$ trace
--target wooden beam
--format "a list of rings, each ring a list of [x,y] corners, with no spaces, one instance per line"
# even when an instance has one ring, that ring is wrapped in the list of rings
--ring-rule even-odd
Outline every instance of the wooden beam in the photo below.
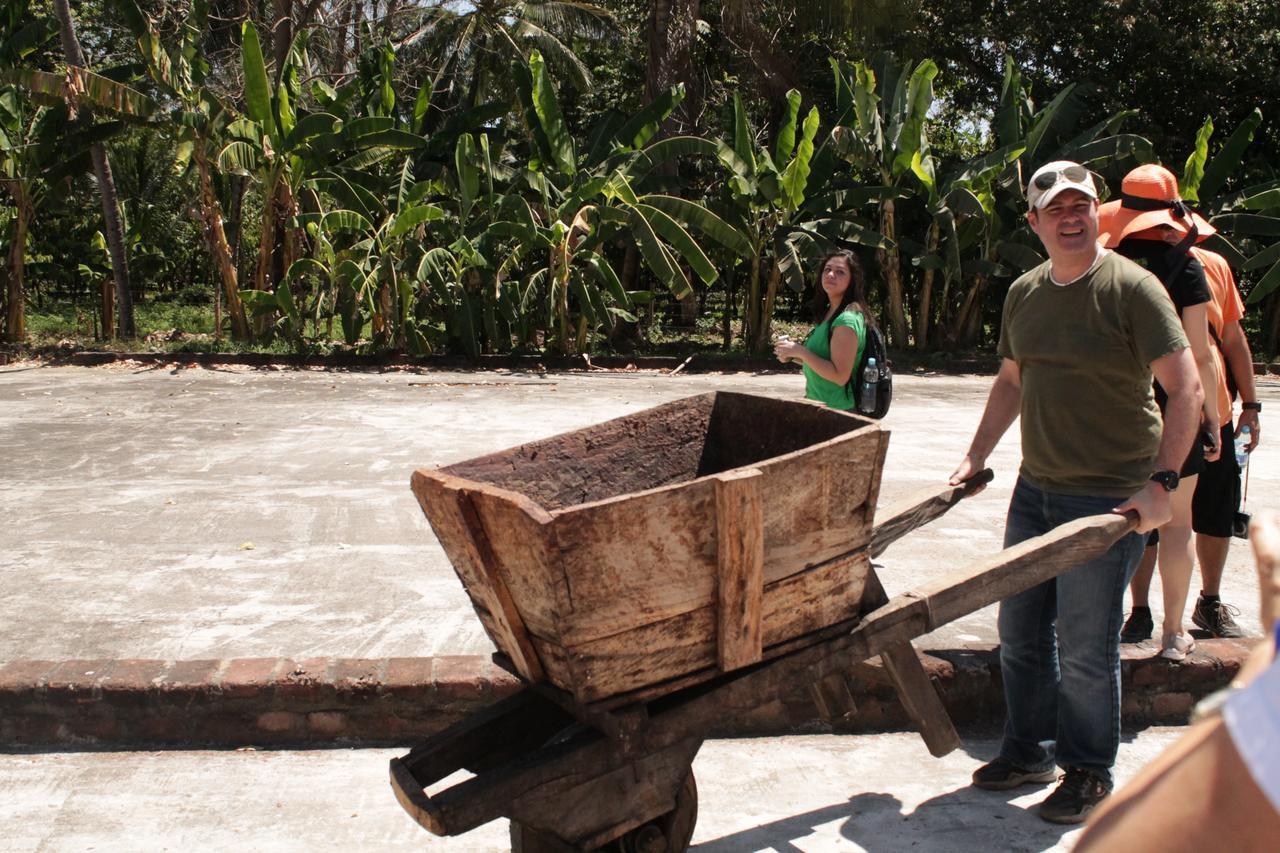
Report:
[[[915,724],[931,754],[938,758],[948,754],[960,745],[960,740],[951,719],[921,663],[916,651],[908,641],[889,646],[880,656],[886,670],[905,709]]]
[[[762,630],[761,625],[764,567],[763,510],[760,493],[761,471],[753,468],[735,470],[715,477],[718,579],[718,666],[726,672],[760,661],[762,657]]]
[[[880,655],[884,672],[907,713],[920,733],[927,747],[935,757],[944,756],[960,746],[960,740],[948,713],[923,667],[915,650],[908,640],[890,644]],[[863,601],[874,601],[881,606],[889,600],[874,570],[868,576]]]
[[[827,722],[834,722],[855,713],[857,709],[848,677],[845,673],[835,673],[811,684],[809,690],[820,718]]]
[[[504,649],[522,676],[531,683],[543,680],[544,672],[525,625],[498,567],[498,560],[472,498],[471,489],[461,489],[455,492],[459,518],[466,533],[478,567],[482,572],[497,610],[494,614],[511,645]]]

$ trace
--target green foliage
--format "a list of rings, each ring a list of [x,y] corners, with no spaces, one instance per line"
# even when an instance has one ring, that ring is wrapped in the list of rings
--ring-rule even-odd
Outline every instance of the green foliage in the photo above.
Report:
[[[717,6],[704,6],[687,35],[699,72],[668,88],[646,64],[649,6],[613,1],[609,9],[563,0],[404,8],[333,39],[339,16],[292,29],[288,44],[273,44],[276,25],[256,6],[231,26],[200,0],[182,6],[111,0],[79,15],[100,65],[68,75],[58,56],[55,30],[40,4],[9,0],[0,6],[0,243],[9,267],[20,213],[28,230],[21,253],[33,313],[72,299],[89,315],[102,270],[90,242],[101,225],[88,176],[88,143],[107,139],[123,197],[128,247],[144,309],[157,295],[194,303],[241,296],[258,345],[312,352],[333,345],[406,352],[588,351],[636,322],[658,334],[670,305],[696,305],[758,353],[767,347],[771,323],[795,319],[818,257],[835,246],[863,255],[873,301],[900,347],[964,348],[990,341],[1006,284],[1042,259],[1041,246],[1024,224],[1023,180],[1038,165],[1058,157],[1084,161],[1113,187],[1133,165],[1187,151],[1181,188],[1221,229],[1211,245],[1232,260],[1254,306],[1280,289],[1280,183],[1271,164],[1278,149],[1263,120],[1280,86],[1192,91],[1222,77],[1182,33],[1155,32],[1149,9],[1122,16],[1084,6],[1050,20],[1021,0],[1003,18],[968,0],[929,4],[930,31],[912,4],[879,4],[839,31],[771,7],[751,12],[792,62],[769,66],[761,42],[742,56],[750,28],[732,31]],[[1243,37],[1277,14],[1259,0],[1207,0],[1193,20],[1234,22],[1223,66],[1275,55],[1274,39]],[[1163,14],[1181,27],[1193,22],[1190,0],[1173,0]],[[1152,45],[1178,46],[1194,74],[1174,69]],[[73,130],[68,108],[89,108],[97,124]],[[208,223],[226,227],[221,256]],[[1155,98],[1156,67],[1169,92]],[[1262,81],[1279,63],[1254,65]]]

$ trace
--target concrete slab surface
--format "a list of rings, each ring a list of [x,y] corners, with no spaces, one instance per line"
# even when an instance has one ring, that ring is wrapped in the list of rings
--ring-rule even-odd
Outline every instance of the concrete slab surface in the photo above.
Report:
[[[52,753],[0,755],[0,825],[5,827],[0,847],[14,853],[54,850],[143,851],[371,851],[408,849],[476,852],[509,850],[506,820],[496,820],[460,837],[440,839],[419,828],[398,806],[387,782],[387,761],[403,750],[323,750],[303,752],[252,752]],[[942,759],[931,759],[917,735],[902,733],[867,736],[800,736],[707,742],[693,765],[699,791],[699,815],[691,850],[701,853],[857,851],[939,853],[1069,850],[1080,830],[1042,822],[1033,809],[1051,789],[1027,786],[1010,792],[985,792],[969,787],[970,773],[996,751],[995,739],[967,738],[961,749]],[[1151,728],[1122,743],[1116,774],[1121,785],[1182,733],[1182,728]]]
[[[797,374],[673,376],[651,372],[529,373],[356,372],[238,368],[194,369],[119,364],[97,368],[10,366],[0,372],[0,574],[0,660],[83,658],[383,657],[486,653],[492,648],[407,486],[413,468],[451,463],[694,394],[723,389],[783,397],[800,397],[803,385]],[[883,477],[881,505],[947,477],[968,445],[990,385],[989,377],[897,376],[895,406],[883,424],[893,432]],[[998,551],[1005,507],[1016,475],[1019,445],[1015,427],[989,461],[998,474],[992,487],[886,551],[882,577],[891,595]],[[1248,549],[1237,542],[1231,553],[1223,599],[1242,608],[1245,628],[1258,632],[1256,581]],[[1250,507],[1280,509],[1280,458],[1266,438],[1252,465]],[[948,647],[995,640],[990,607],[942,629],[921,644]],[[1258,380],[1266,411],[1280,410],[1280,380]]]

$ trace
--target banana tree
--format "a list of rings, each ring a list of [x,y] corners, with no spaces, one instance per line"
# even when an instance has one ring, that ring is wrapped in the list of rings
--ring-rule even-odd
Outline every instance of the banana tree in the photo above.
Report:
[[[887,56],[879,58],[879,74],[867,64],[831,60],[835,80],[836,102],[836,137],[841,155],[856,168],[873,173],[881,185],[905,192],[905,198],[915,197],[922,189],[926,195],[934,182],[934,167],[926,131],[926,119],[933,102],[933,82],[939,70],[932,60],[923,60],[910,72]],[[879,229],[887,244],[877,254],[885,284],[891,337],[897,345],[906,346],[909,342],[901,264],[901,253],[897,243],[897,205],[904,196],[901,192],[886,196],[878,203]]]
[[[1007,271],[997,263],[993,237],[1001,233],[1001,222],[997,209],[1000,178],[1024,151],[1023,147],[1015,143],[960,165],[956,171],[944,179],[927,181],[924,185],[926,208],[930,220],[922,250],[911,258],[911,264],[921,270],[921,283],[915,317],[914,341],[918,348],[927,348],[937,328],[948,329],[947,337],[954,341],[960,335],[949,327],[954,314],[952,294],[967,278],[977,282]],[[981,289],[975,287],[960,308],[957,328],[968,328],[971,318],[978,314],[972,309]],[[943,280],[941,292],[935,308],[933,301],[935,279],[940,272]]]
[[[274,87],[269,81],[256,29],[247,21],[242,28],[242,61],[244,65],[246,116],[227,125],[226,135],[231,139],[217,155],[220,170],[253,178],[263,190],[263,205],[259,249],[252,290],[269,293],[303,252],[299,196],[308,195],[312,211],[320,209],[315,182],[344,177],[343,184],[366,205],[377,208],[376,192],[362,185],[371,182],[376,190],[379,178],[369,170],[399,150],[421,147],[423,138],[399,128],[395,116],[375,115],[344,118],[329,112],[308,112],[295,107],[301,96],[299,78],[306,65],[305,33],[300,33],[289,52],[287,64]],[[367,218],[375,211],[355,209]]]
[[[507,231],[519,240],[518,252],[536,251],[542,260],[529,275],[522,293],[522,305],[529,306],[541,298],[547,306],[556,348],[563,353],[586,348],[590,331],[629,306],[629,300],[603,249],[618,240],[633,242],[649,271],[678,298],[691,294],[693,287],[684,264],[706,285],[718,279],[718,271],[691,230],[741,253],[749,248],[745,236],[701,203],[661,193],[643,192],[643,181],[656,164],[691,149],[687,137],[650,143],[658,127],[683,95],[679,90],[651,105],[634,120],[606,134],[608,142],[593,149],[610,152],[603,159],[578,153],[564,121],[553,83],[540,54],[533,50],[528,65],[513,65],[517,96],[536,152],[520,176],[533,198],[526,215],[508,220]],[[705,139],[691,144],[711,145]],[[604,294],[614,297],[612,307]]]
[[[851,186],[838,179],[838,140],[830,135],[815,146],[821,116],[814,106],[800,123],[801,95],[793,89],[787,95],[786,104],[772,149],[757,144],[740,97],[734,94],[734,144],[718,142],[715,155],[726,171],[724,190],[726,215],[748,238],[749,250],[742,254],[748,269],[744,314],[744,338],[749,351],[760,353],[768,347],[774,308],[781,282],[798,292],[807,286],[805,270],[824,247],[861,245],[884,249],[892,244],[856,215],[856,208],[868,198],[881,196],[885,190]]]
[[[1225,190],[1230,178],[1241,169],[1244,154],[1262,123],[1262,113],[1255,109],[1236,127],[1213,158],[1207,153],[1215,125],[1208,119],[1198,133],[1194,148],[1185,165],[1180,183],[1182,197],[1195,202],[1220,231],[1203,245],[1224,255],[1232,265],[1255,280],[1247,295],[1246,305],[1259,304],[1280,287],[1280,180],[1273,180],[1230,191]],[[1274,352],[1280,339],[1280,310],[1272,308],[1270,328],[1265,330],[1267,350]]]
[[[957,199],[972,215],[957,232],[958,247],[970,256],[962,262],[964,291],[957,308],[944,298],[942,305],[945,343],[950,346],[969,346],[979,343],[988,307],[986,295],[992,280],[1019,274],[1044,261],[1040,244],[1025,222],[1024,178],[1045,162],[1062,159],[1078,161],[1095,171],[1107,171],[1116,176],[1154,156],[1148,139],[1121,130],[1134,111],[1120,111],[1081,131],[1078,125],[1086,107],[1080,90],[1073,84],[1064,88],[1047,104],[1037,109],[1029,88],[1013,61],[1007,57],[1000,102],[992,126],[996,151],[964,164],[963,173],[978,182],[969,186],[975,197]]]
[[[25,274],[26,250],[30,226],[37,210],[52,183],[52,174],[65,156],[66,109],[33,106],[13,87],[2,87],[0,91],[0,188],[10,199],[12,212],[5,269],[6,276],[4,323],[4,340],[13,343],[25,341]]]

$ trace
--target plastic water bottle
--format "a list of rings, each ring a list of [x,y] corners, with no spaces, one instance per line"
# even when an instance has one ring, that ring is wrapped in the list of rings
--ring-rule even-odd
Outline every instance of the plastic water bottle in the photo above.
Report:
[[[875,357],[869,357],[862,376],[860,389],[858,410],[863,413],[870,413],[875,410],[876,402],[876,393],[879,380],[879,372]]]
[[[1248,451],[1247,449],[1251,439],[1251,431],[1249,426],[1244,426],[1234,440],[1234,450],[1238,467],[1243,468],[1248,460]]]

